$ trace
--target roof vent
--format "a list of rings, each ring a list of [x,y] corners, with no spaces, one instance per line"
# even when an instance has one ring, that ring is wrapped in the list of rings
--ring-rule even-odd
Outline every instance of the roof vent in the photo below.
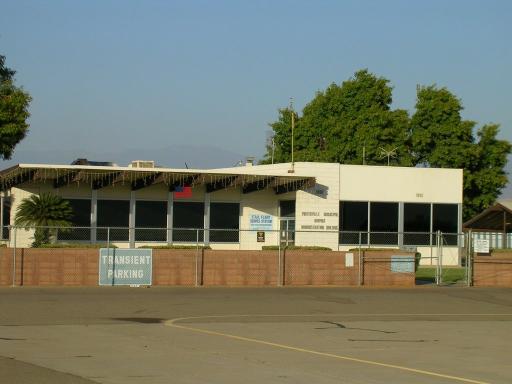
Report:
[[[246,157],[246,164],[244,165],[249,166],[253,166],[254,164],[254,162],[255,158],[253,157]]]
[[[133,160],[129,166],[129,167],[134,168],[155,168],[155,162],[151,160]]]
[[[71,165],[76,165],[95,166],[117,166],[116,164],[112,162],[98,161],[91,161],[85,158],[78,158],[71,163]]]

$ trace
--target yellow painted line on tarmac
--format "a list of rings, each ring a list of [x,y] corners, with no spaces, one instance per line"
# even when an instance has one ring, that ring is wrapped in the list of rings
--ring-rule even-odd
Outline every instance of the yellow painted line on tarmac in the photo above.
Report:
[[[436,372],[418,369],[370,360],[362,359],[303,348],[262,340],[215,331],[183,325],[177,324],[178,321],[218,318],[241,317],[297,317],[324,316],[329,316],[329,314],[320,314],[318,315],[229,315],[207,316],[187,317],[168,320],[164,323],[166,326],[214,336],[218,336],[241,341],[259,344],[282,349],[341,360],[387,368],[450,380],[466,383],[479,384],[490,384],[490,383],[457,376],[449,375]],[[343,314],[343,316],[359,316],[368,314]],[[393,314],[394,316],[399,315],[418,315],[416,314]],[[330,316],[341,316],[332,313]],[[433,314],[424,314],[427,316]],[[502,314],[493,314],[496,315],[504,315]]]

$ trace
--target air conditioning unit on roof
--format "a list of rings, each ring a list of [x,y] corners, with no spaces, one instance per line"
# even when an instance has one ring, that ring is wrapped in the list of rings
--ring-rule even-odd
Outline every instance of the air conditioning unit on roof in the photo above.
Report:
[[[155,162],[151,160],[133,160],[129,166],[129,167],[134,168],[154,168],[155,166]]]

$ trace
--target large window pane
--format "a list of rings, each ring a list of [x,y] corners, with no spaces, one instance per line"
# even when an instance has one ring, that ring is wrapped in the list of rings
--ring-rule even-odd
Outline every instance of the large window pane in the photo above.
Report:
[[[440,231],[444,234],[444,240],[445,245],[457,245],[458,219],[458,204],[433,204],[433,232]]]
[[[431,205],[422,203],[404,203],[404,245],[430,245],[430,217]]]
[[[393,245],[398,244],[398,203],[390,203],[376,202],[370,204],[370,244]]]
[[[204,203],[200,202],[175,202],[173,206],[173,242],[195,242],[197,239],[197,229],[204,229]],[[199,231],[199,241],[203,241],[204,237],[203,231]]]
[[[91,200],[87,199],[68,199],[73,212],[73,215],[70,220],[73,227],[81,227],[58,232],[58,240],[65,241],[90,241],[91,209]]]
[[[359,244],[360,237],[359,232],[365,232],[361,234],[361,243],[367,243],[368,219],[368,202],[340,202],[339,226],[340,232],[339,240],[341,244]]]
[[[283,200],[279,202],[280,210],[280,217],[295,217],[296,213],[295,208],[295,200]]]
[[[8,227],[10,224],[11,200],[10,197],[5,197],[3,201],[3,211],[2,232],[2,239],[9,239],[9,229]]]
[[[210,203],[210,242],[239,242],[239,215],[240,211],[238,203]]]
[[[156,241],[163,242],[167,241],[166,231],[167,223],[167,202],[163,201],[136,201],[135,226],[136,227],[135,234],[135,241]]]
[[[125,200],[97,200],[97,227],[111,227],[109,239],[112,241],[129,241],[129,201]],[[102,229],[98,228],[97,233],[97,239],[103,241],[107,241],[107,229]]]

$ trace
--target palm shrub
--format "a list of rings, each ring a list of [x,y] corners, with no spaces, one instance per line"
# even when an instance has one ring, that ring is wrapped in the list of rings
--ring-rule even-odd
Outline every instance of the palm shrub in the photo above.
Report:
[[[24,227],[27,231],[32,227],[36,227],[34,237],[33,247],[38,247],[44,244],[49,244],[53,236],[55,240],[56,228],[66,228],[71,226],[70,220],[73,214],[73,211],[69,202],[56,195],[49,193],[42,193],[39,195],[32,195],[22,200],[16,211],[15,225]]]

